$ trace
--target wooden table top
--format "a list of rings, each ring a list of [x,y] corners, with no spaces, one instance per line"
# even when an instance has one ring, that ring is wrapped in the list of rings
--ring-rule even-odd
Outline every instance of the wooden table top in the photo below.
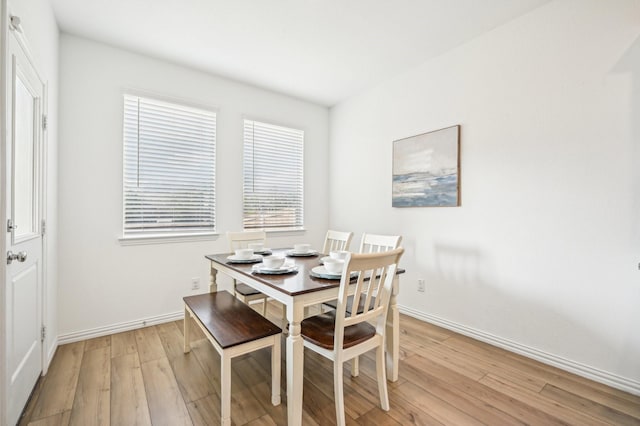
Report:
[[[323,290],[328,288],[339,287],[340,283],[340,279],[328,279],[318,278],[310,276],[310,271],[315,267],[321,265],[320,259],[327,254],[318,253],[317,255],[301,257],[302,256],[286,256],[286,262],[295,264],[298,268],[298,272],[285,274],[260,274],[252,272],[252,268],[255,263],[231,263],[227,258],[234,253],[222,253],[204,256],[209,260],[218,264],[223,265],[251,278],[251,279],[271,287],[291,296]],[[272,249],[274,255],[285,255],[291,248],[284,248],[282,249]],[[398,274],[405,272],[404,269],[398,269]]]

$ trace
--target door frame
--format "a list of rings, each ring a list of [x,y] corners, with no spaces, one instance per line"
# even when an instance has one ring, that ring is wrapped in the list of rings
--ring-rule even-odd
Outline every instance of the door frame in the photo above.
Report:
[[[7,266],[4,260],[7,250],[6,226],[7,222],[7,196],[9,191],[5,167],[7,163],[6,152],[7,144],[11,142],[8,138],[7,130],[7,104],[8,98],[7,87],[10,77],[7,73],[8,55],[8,41],[11,31],[15,32],[16,39],[34,68],[40,80],[43,84],[42,113],[48,117],[48,84],[42,77],[38,64],[34,59],[24,35],[9,28],[9,19],[10,13],[8,0],[0,0],[0,129],[6,129],[0,132],[0,164],[4,165],[0,174],[0,231],[4,236],[0,240],[0,247],[2,255],[0,262],[0,274],[3,278],[0,288],[0,304],[3,312],[6,304],[6,282]],[[8,397],[8,383],[7,346],[6,342],[7,334],[4,312],[0,317],[0,396],[0,425],[5,425],[7,421]],[[48,132],[46,128],[42,130],[40,161],[41,173],[39,184],[41,188],[39,204],[41,219],[47,221],[47,212]],[[48,310],[47,295],[48,282],[47,277],[47,231],[42,236],[42,249],[41,258],[42,264],[40,294],[40,313],[42,326],[47,326],[48,320],[46,316]],[[46,374],[49,363],[49,348],[46,342],[57,341],[53,336],[47,336],[42,345],[41,362],[41,375]]]

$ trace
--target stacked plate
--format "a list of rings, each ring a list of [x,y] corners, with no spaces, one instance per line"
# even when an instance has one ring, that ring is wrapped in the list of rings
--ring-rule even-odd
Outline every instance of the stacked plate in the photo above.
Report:
[[[296,265],[284,265],[280,267],[276,268],[269,268],[261,264],[257,264],[252,267],[252,271],[253,273],[274,275],[291,273],[293,272],[297,272],[298,268]]]
[[[286,251],[286,255],[292,257],[304,257],[315,256],[319,253],[317,252],[319,251],[310,249],[311,250],[304,251],[300,251],[290,250]]]
[[[262,256],[258,254],[254,254],[254,255],[248,258],[241,258],[234,254],[227,257],[227,260],[231,263],[254,263],[261,262],[262,260]]]
[[[329,271],[323,266],[318,266],[313,268],[310,272],[310,276],[318,278],[338,280],[341,279],[342,272],[334,273]],[[351,278],[357,277],[357,272],[351,272]]]

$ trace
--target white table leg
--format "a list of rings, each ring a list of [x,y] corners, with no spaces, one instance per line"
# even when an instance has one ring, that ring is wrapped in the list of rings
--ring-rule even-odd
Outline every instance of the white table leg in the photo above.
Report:
[[[287,306],[287,319],[289,322],[289,334],[286,341],[287,398],[288,422],[288,426],[300,426],[302,421],[303,386],[304,350],[303,340],[300,334],[301,328],[300,323],[303,318],[304,309],[299,305],[291,304]]]
[[[393,382],[398,381],[399,373],[399,341],[400,337],[399,314],[397,303],[398,283],[398,276],[396,275],[394,282],[387,318],[386,343],[387,379]]]
[[[209,293],[217,292],[217,283],[216,279],[218,271],[214,268],[213,263],[214,262],[211,262],[210,273]]]

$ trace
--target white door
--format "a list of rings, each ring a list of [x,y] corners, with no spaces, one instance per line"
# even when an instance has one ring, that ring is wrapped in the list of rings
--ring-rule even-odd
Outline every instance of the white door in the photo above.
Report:
[[[30,60],[23,42],[18,41],[16,31],[12,29],[8,35],[7,46],[8,50],[6,65],[7,102],[6,167],[7,197],[6,201],[8,224],[0,224],[6,228],[7,263],[6,267],[5,310],[7,331],[6,352],[8,391],[8,424],[15,424],[42,370],[41,316],[43,239],[41,234],[43,161],[43,84]]]

